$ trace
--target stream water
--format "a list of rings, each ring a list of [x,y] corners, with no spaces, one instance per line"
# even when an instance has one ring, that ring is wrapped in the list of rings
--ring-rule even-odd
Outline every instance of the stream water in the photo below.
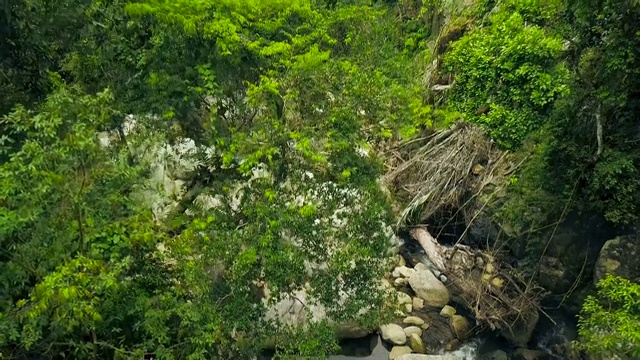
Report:
[[[535,350],[539,350],[547,354],[550,359],[562,359],[561,356],[553,355],[553,349],[557,346],[562,346],[575,339],[576,321],[565,313],[558,311],[546,311],[553,321],[545,317],[541,318],[529,348]],[[490,360],[497,350],[503,350],[510,358],[516,349],[496,334],[487,332],[481,334],[465,343],[460,349],[452,352],[440,352],[461,360]],[[342,347],[341,354],[329,357],[330,360],[388,360],[389,347],[383,343],[378,334],[373,334],[365,338],[346,340],[341,343]]]
[[[574,317],[561,310],[547,309],[540,319],[528,348],[546,353],[549,359],[562,359],[563,357],[554,354],[559,347],[565,346],[576,338],[576,321]],[[484,332],[464,344],[459,350],[440,354],[446,354],[461,360],[485,360],[493,359],[492,355],[499,350],[504,351],[511,359],[516,349],[510,343],[495,333],[489,332]],[[341,343],[342,353],[328,358],[332,360],[365,359],[370,360],[388,360],[390,347],[382,342],[377,333],[364,338],[345,340]],[[420,246],[414,241],[406,241],[401,248],[401,253],[406,260],[409,266],[414,266],[418,262],[422,262],[426,256]]]

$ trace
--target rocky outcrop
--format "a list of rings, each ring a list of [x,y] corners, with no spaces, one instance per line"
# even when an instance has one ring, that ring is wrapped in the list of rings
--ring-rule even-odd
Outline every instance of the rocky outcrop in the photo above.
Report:
[[[570,289],[575,279],[569,279],[569,272],[566,265],[558,258],[549,256],[543,256],[540,261],[538,276],[538,283],[546,289],[555,294],[560,294],[564,293]]]
[[[450,300],[449,292],[446,287],[431,271],[425,270],[417,271],[409,278],[409,283],[411,287],[415,292],[417,296],[424,300],[425,305],[440,308],[448,304]]]
[[[601,250],[597,260],[594,275],[594,282],[597,282],[609,274],[625,278],[635,282],[640,282],[640,266],[638,266],[638,259],[640,255],[640,249],[638,240],[636,236],[623,236],[607,241],[604,245]]]

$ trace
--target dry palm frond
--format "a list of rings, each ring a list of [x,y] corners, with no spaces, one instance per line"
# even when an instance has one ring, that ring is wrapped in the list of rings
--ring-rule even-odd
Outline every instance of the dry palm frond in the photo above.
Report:
[[[400,223],[404,223],[410,215],[421,211],[421,219],[428,218],[441,209],[447,207],[454,208],[459,206],[465,194],[479,184],[486,183],[485,178],[489,172],[485,171],[473,171],[477,165],[490,163],[496,152],[492,145],[479,128],[459,122],[448,129],[437,132],[424,140],[424,145],[417,147],[415,140],[400,145],[396,151],[395,155],[400,161],[399,165],[385,177],[386,183],[392,185],[401,197],[408,201],[408,205],[401,215]]]

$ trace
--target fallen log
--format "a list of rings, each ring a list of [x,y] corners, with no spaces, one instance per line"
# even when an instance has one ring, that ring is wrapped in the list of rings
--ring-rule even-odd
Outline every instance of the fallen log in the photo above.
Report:
[[[493,255],[464,245],[457,245],[450,247],[439,244],[435,238],[424,228],[416,228],[411,231],[412,237],[420,244],[429,260],[437,270],[446,276],[448,280],[448,286],[452,299],[474,313],[477,325],[492,330],[500,330],[503,336],[515,344],[523,346],[528,342],[539,318],[540,302],[544,295],[543,289],[535,285],[526,283],[514,269],[499,263]]]

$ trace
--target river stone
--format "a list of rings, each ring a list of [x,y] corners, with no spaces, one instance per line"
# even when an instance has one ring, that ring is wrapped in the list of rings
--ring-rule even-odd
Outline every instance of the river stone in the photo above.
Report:
[[[397,260],[398,260],[397,262],[399,266],[406,266],[406,261],[402,255],[397,255]]]
[[[502,350],[497,350],[491,353],[486,356],[486,360],[509,360],[509,358],[506,352]]]
[[[403,321],[404,324],[408,324],[420,326],[426,323],[425,322],[423,319],[422,319],[416,316],[407,316]]]
[[[394,277],[405,277],[407,278],[411,276],[416,271],[413,269],[409,268],[405,266],[398,266],[393,270],[392,275]]]
[[[445,305],[440,312],[440,315],[446,318],[450,318],[454,315],[456,314],[456,309],[449,305]]]
[[[416,271],[409,279],[409,283],[411,287],[415,292],[418,297],[422,298],[427,306],[436,307],[440,308],[448,304],[450,300],[449,290],[428,270],[423,270],[421,271]]]
[[[445,350],[448,351],[456,351],[462,347],[463,345],[463,343],[458,339],[453,339],[445,345]]]
[[[472,326],[468,320],[464,316],[460,315],[452,315],[450,321],[450,325],[452,330],[458,339],[464,341],[470,334]]]
[[[391,350],[389,354],[389,360],[394,360],[403,355],[412,353],[412,349],[408,346],[394,346]]]
[[[621,236],[606,242],[602,248],[598,257],[595,269],[594,278],[595,283],[604,278],[607,274],[611,274],[617,276],[625,278],[634,282],[640,282],[640,266],[638,266],[638,259],[640,256],[640,247],[637,246],[637,238],[633,236]]]
[[[398,291],[400,292],[397,292],[398,303],[401,305],[408,304],[412,304],[412,298],[408,294]]]
[[[409,326],[405,328],[404,329],[405,334],[408,338],[409,337],[413,334],[417,334],[418,336],[422,336],[423,331],[420,327],[416,326]]]
[[[403,305],[405,306],[405,312],[409,314],[410,313],[411,313],[413,309],[412,304],[407,304]]]
[[[544,351],[527,349],[525,348],[520,348],[515,351],[514,355],[516,360],[545,360],[553,358]]]
[[[383,340],[384,340],[393,344],[398,345],[404,345],[406,342],[406,336],[402,327],[398,325],[394,324],[389,324],[380,326],[380,330]]]
[[[413,309],[416,310],[421,310],[425,307],[424,302],[424,300],[418,297],[414,297],[412,300]]]
[[[394,280],[394,287],[399,288],[401,288],[408,285],[409,283],[407,278],[399,277]]]
[[[398,360],[459,360],[461,359],[454,355],[436,355],[414,354],[405,354],[395,359]]]
[[[408,278],[416,272],[414,269],[406,267],[401,267],[400,271],[400,275],[406,278]]]
[[[418,334],[411,334],[408,339],[409,339],[409,343],[414,352],[419,353],[426,353],[426,350],[423,342],[421,338]]]
[[[420,262],[415,265],[414,268],[415,271],[419,271],[428,270],[428,268],[426,264]]]

